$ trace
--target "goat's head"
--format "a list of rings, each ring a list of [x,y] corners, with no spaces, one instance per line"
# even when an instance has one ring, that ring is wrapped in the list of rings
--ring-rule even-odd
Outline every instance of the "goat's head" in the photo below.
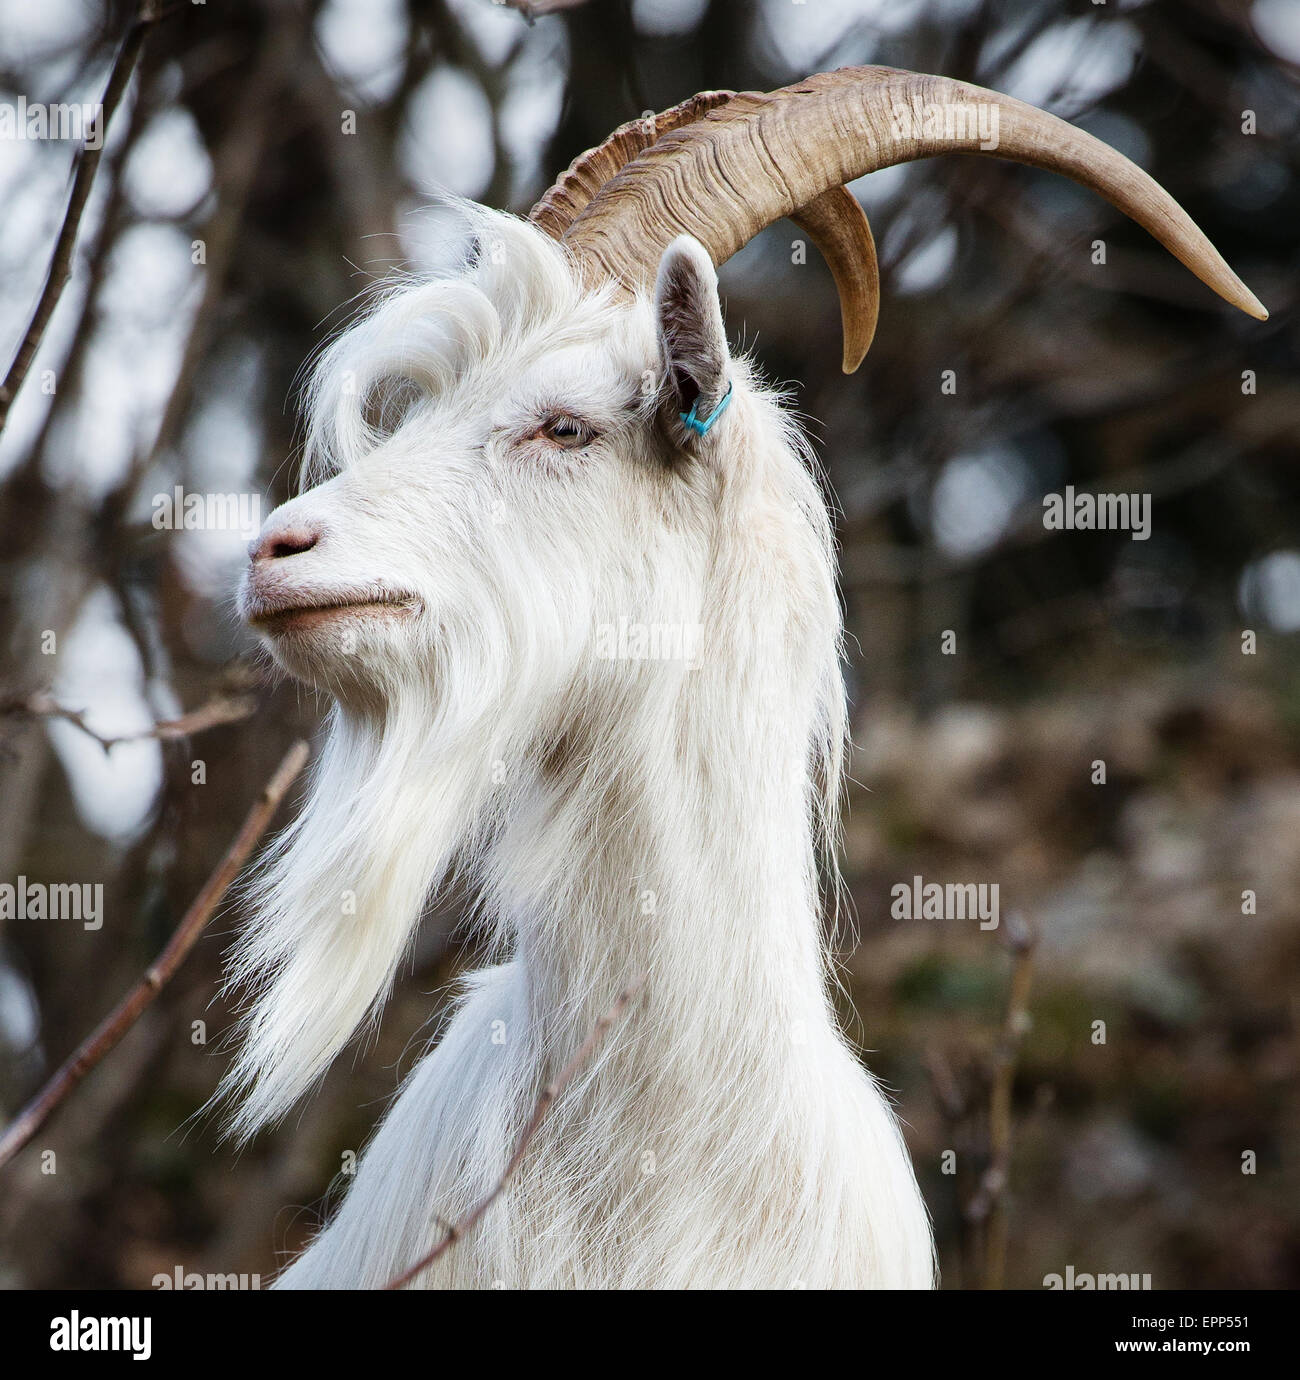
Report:
[[[658,117],[632,122],[574,164],[531,213],[538,231],[484,214],[478,261],[464,279],[400,291],[331,349],[317,373],[312,451],[334,475],[272,514],[253,548],[244,608],[287,670],[353,699],[382,698],[393,679],[451,682],[440,663],[451,647],[479,657],[455,683],[476,685],[480,704],[523,673],[534,696],[591,673],[594,630],[621,616],[651,624],[698,625],[701,581],[715,544],[720,475],[716,441],[683,424],[682,414],[706,419],[734,386],[733,407],[716,434],[753,434],[740,415],[755,404],[747,372],[728,357],[712,270],[767,224],[791,214],[829,258],[842,298],[846,373],[857,367],[876,327],[877,283],[874,249],[864,213],[842,184],[873,169],[945,151],[984,152],[1060,171],[1099,191],[1149,230],[1226,300],[1259,317],[1265,312],[1172,199],[1122,156],[1072,126],[1007,97],[957,82],[874,67],[828,73],[770,95],[705,93]]]
[[[310,451],[331,476],[274,512],[253,546],[244,609],[284,667],[362,710],[411,686],[436,696],[437,709],[500,715],[501,698],[519,686],[535,703],[566,692],[577,677],[596,683],[613,662],[594,654],[594,633],[623,617],[676,626],[699,624],[699,585],[712,534],[708,455],[715,440],[691,434],[678,416],[697,401],[704,417],[733,381],[711,262],[697,243],[684,239],[667,253],[655,305],[584,287],[562,248],[534,227],[495,213],[471,210],[480,244],[476,260],[461,278],[407,289],[389,298],[329,352],[315,374]],[[473,687],[473,704],[447,704],[459,686]],[[666,363],[673,382],[659,386]]]
[[[989,153],[1063,172],[1104,195],[1145,227],[1226,300],[1259,317],[1265,312],[1172,199],[1129,161],[1075,128],[1007,97],[952,81],[875,67],[829,73],[770,95],[711,93],[621,129],[574,164],[534,209],[531,225],[479,210],[479,256],[463,277],[398,290],[329,350],[315,376],[309,451],[319,484],[270,515],[252,553],[243,606],[285,669],[333,692],[344,709],[320,763],[312,807],[283,837],[258,887],[258,913],[235,954],[231,980],[259,994],[229,1086],[246,1090],[241,1131],[283,1111],[334,1056],[386,990],[428,890],[445,874],[471,820],[503,816],[509,789],[483,783],[502,733],[507,749],[568,741],[573,717],[605,706],[655,753],[679,737],[681,659],[602,656],[600,633],[623,622],[703,630],[705,725],[768,734],[754,760],[786,752],[780,782],[805,781],[809,746],[821,751],[827,796],[833,798],[843,712],[829,519],[794,426],[726,345],[713,268],[779,216],[792,216],[829,259],[841,295],[847,372],[861,361],[876,325],[877,273],[870,229],[846,182],[878,168],[941,152]],[[718,639],[743,636],[759,649],[758,670],[715,653]],[[768,694],[776,711],[739,714],[709,694]],[[555,753],[522,753],[540,772]],[[358,909],[339,914],[344,889]]]

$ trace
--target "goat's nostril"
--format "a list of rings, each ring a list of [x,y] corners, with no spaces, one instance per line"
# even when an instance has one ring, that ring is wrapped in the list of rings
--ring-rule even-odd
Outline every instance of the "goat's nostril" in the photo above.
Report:
[[[320,536],[318,531],[307,527],[280,528],[261,535],[250,548],[250,559],[254,562],[284,558],[309,551],[318,543]]]
[[[269,555],[272,559],[285,557],[302,553],[314,547],[318,540],[318,534],[313,531],[282,534],[272,539]]]

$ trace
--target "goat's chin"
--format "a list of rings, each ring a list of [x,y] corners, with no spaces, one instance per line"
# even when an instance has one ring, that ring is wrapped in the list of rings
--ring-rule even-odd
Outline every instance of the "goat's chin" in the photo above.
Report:
[[[416,613],[407,607],[383,604],[369,604],[335,608],[295,610],[251,622],[275,662],[291,676],[342,698],[372,699],[412,655]]]

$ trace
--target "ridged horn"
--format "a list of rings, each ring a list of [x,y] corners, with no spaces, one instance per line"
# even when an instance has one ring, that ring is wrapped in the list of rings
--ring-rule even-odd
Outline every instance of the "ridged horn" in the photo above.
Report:
[[[806,233],[830,267],[840,299],[843,339],[843,372],[852,373],[864,357],[874,335],[879,306],[879,278],[874,241],[865,213],[852,195],[842,185],[826,189],[789,213],[792,220]],[[629,163],[653,147],[663,136],[700,121],[708,112],[731,101],[737,93],[720,90],[701,93],[665,111],[625,123],[594,148],[578,156],[535,205],[528,218],[553,237],[560,240],[604,186]]]
[[[630,162],[668,133],[699,120],[711,109],[732,99],[736,93],[728,89],[700,93],[664,111],[627,122],[617,128],[600,144],[577,156],[533,207],[527,218],[556,239],[561,239],[573,222],[605,184]]]
[[[561,234],[592,281],[613,276],[634,289],[651,283],[664,247],[679,233],[694,234],[718,266],[768,225],[871,171],[946,152],[982,153],[1058,172],[1099,193],[1153,236],[1225,301],[1262,321],[1268,313],[1183,210],[1153,179],[1114,149],[1064,121],[1006,95],[955,80],[880,67],[856,67],[820,74],[772,93],[744,93],[709,107],[701,117],[665,132],[605,182]],[[852,355],[846,339],[846,371]]]

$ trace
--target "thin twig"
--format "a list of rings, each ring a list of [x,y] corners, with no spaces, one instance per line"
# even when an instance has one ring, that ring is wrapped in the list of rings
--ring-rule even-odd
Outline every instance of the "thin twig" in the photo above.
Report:
[[[1016,1063],[1021,1043],[1030,1023],[1028,1004],[1032,981],[1036,937],[1022,917],[1012,914],[1009,918],[1008,934],[1014,962],[1003,1028],[994,1054],[989,1103],[989,1163],[975,1194],[966,1208],[969,1220],[984,1224],[984,1288],[1001,1290],[1005,1275],[1007,1232],[1005,1201],[1012,1153],[1013,1127],[1012,1105]]]
[[[112,254],[130,220],[128,197],[122,172],[146,125],[146,103],[136,100],[128,114],[123,136],[100,170],[100,177],[108,184],[96,238],[84,251],[85,290],[77,306],[78,318],[69,331],[70,346],[61,363],[57,392],[48,406],[25,457],[6,478],[6,487],[14,493],[16,480],[36,486],[41,502],[50,506],[57,500],[54,491],[41,478],[43,464],[48,458],[51,438],[60,422],[83,402],[84,379],[90,347],[104,309],[101,297]],[[39,521],[39,515],[33,512],[33,521]]]
[[[0,1136],[0,1166],[4,1165],[26,1144],[82,1080],[117,1045],[180,967],[269,823],[283,797],[307,760],[310,748],[301,739],[293,744],[260,794],[220,863],[209,877],[157,959],[116,1008],[57,1071]]]
[[[1037,936],[1023,916],[1012,911],[1002,932],[1014,959],[1004,1019],[991,1059],[968,1063],[959,1077],[939,1050],[931,1051],[924,1060],[938,1108],[962,1161],[984,1166],[970,1190],[959,1189],[961,1274],[968,1287],[978,1280],[985,1289],[1003,1288],[1007,1240],[1006,1198],[1013,1148],[1013,1093],[1019,1049],[1031,1023],[1028,1009]]]
[[[288,73],[294,70],[294,54],[309,23],[312,6],[306,6],[295,16],[290,10],[264,42],[258,62],[239,101],[236,116],[218,152],[212,183],[220,194],[212,216],[202,232],[206,257],[201,297],[189,326],[177,371],[152,442],[141,450],[113,499],[123,512],[142,480],[180,433],[181,425],[190,404],[194,381],[209,349],[223,299],[228,271],[234,259],[245,212],[270,134],[281,108],[277,102]]]
[[[57,719],[71,723],[97,742],[106,754],[118,744],[149,740],[174,741],[211,728],[242,721],[252,716],[259,702],[252,696],[223,696],[215,698],[174,720],[160,721],[145,729],[114,735],[103,735],[88,725],[84,711],[72,709],[57,702],[47,694],[37,693],[28,696],[0,701],[0,716],[19,715]]]
[[[492,0],[496,4],[518,11],[531,25],[537,18],[577,7],[586,0]]]
[[[79,229],[107,137],[109,124],[134,72],[149,29],[162,17],[153,0],[143,0],[137,17],[129,29],[116,58],[101,100],[97,134],[98,147],[91,147],[88,135],[80,151],[65,214],[52,254],[44,285],[29,324],[0,389],[0,433],[4,429],[11,406],[29,371],[51,319],[72,272],[72,263]]]
[[[432,1250],[385,1286],[386,1290],[400,1290],[468,1234],[502,1193],[511,1177],[522,1161],[529,1145],[550,1108],[594,1052],[607,1032],[647,981],[648,973],[644,974],[625,987],[557,1077],[544,1088],[536,1106],[500,1178],[490,1192],[456,1222],[446,1227],[444,1236]]]

